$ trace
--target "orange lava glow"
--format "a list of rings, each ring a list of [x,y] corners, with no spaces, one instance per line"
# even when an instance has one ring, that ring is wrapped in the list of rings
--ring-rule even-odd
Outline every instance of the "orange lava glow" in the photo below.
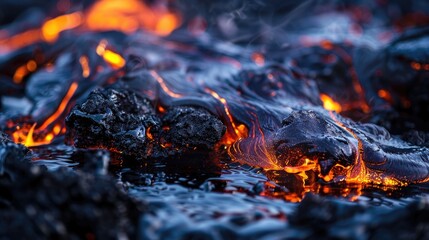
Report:
[[[82,71],[82,75],[85,79],[86,78],[90,75],[91,70],[90,72],[89,62],[88,64],[88,58],[85,56],[81,56],[79,59],[80,65],[81,63]]]
[[[163,5],[151,7],[147,6],[143,1],[137,0],[97,0],[89,10],[82,12],[79,11],[65,14],[45,21],[39,28],[29,29],[19,33],[11,33],[4,31],[0,31],[0,53],[6,53],[42,41],[52,43],[57,40],[61,32],[72,29],[78,29],[83,32],[88,31],[107,31],[114,30],[123,32],[129,34],[141,30],[147,30],[160,36],[164,36],[168,35],[181,24],[181,19],[179,15],[170,11],[167,7]]]
[[[23,78],[27,76],[30,72],[34,72],[37,68],[37,64],[34,60],[30,60],[25,64],[17,68],[15,72],[13,77],[13,81],[18,84],[22,82]]]
[[[180,98],[183,96],[180,94],[178,94],[169,89],[164,80],[156,71],[152,70],[151,69],[150,73],[160,85],[163,91],[170,96],[174,98]]]
[[[13,140],[18,143],[20,143],[26,146],[27,147],[32,147],[44,145],[51,143],[53,136],[52,137],[48,134],[45,138],[41,139],[35,140],[33,136],[36,125],[36,123],[34,123],[31,127],[30,129],[19,129],[12,134]]]
[[[422,67],[420,63],[416,62],[412,62],[411,65],[411,66],[414,70],[418,70],[417,71],[422,69]]]
[[[164,36],[169,34],[180,25],[180,17],[177,15],[170,12],[165,8],[151,8],[145,5],[142,1],[136,0],[99,0],[90,9],[86,16],[86,24],[89,29],[98,31],[115,30],[121,31],[127,33],[131,33],[136,31],[139,29],[145,29],[153,32],[159,35]]]
[[[417,71],[423,70],[428,71],[429,69],[429,64],[424,64],[416,62],[411,62],[411,64],[410,64],[413,69]]]
[[[234,144],[233,143],[240,139],[245,138],[248,136],[248,130],[246,126],[242,124],[237,124],[233,118],[230,112],[226,99],[221,97],[218,93],[210,89],[206,89],[209,93],[211,95],[216,99],[223,105],[225,113],[227,116],[231,127],[228,126],[228,130],[227,134],[225,134],[224,138],[221,142],[228,145]],[[231,128],[232,126],[232,131],[230,130]]]
[[[106,50],[107,45],[107,41],[102,39],[96,49],[96,53],[100,56],[108,63],[114,68],[117,69],[121,68],[126,65],[125,64],[126,62],[124,58],[120,55],[119,54],[107,49]],[[87,68],[88,70],[90,69],[88,68]]]
[[[255,63],[256,64],[259,66],[263,66],[265,64],[265,60],[264,56],[260,53],[253,53],[251,57],[252,59]]]
[[[49,20],[44,23],[41,29],[43,37],[47,42],[52,42],[56,41],[58,37],[61,32],[66,30],[75,28],[81,25],[83,18],[83,16],[81,12],[75,12],[69,14],[63,15]]]
[[[358,142],[358,151],[356,156],[355,163],[351,166],[343,168],[346,172],[346,177],[345,181],[349,183],[367,184],[365,183],[376,184],[386,186],[403,186],[407,185],[407,183],[399,181],[393,178],[381,175],[383,174],[379,172],[372,171],[365,166],[364,159],[362,158],[362,154],[363,150],[362,141],[351,129],[346,127],[342,122],[337,119],[335,115],[331,113],[330,115],[333,120],[340,126],[351,134]]]
[[[321,101],[323,102],[323,106],[326,110],[340,112],[342,111],[342,108],[340,104],[336,102],[329,96],[325,94],[321,94],[320,97]]]
[[[27,31],[10,36],[7,32],[4,37],[0,37],[0,53],[4,53],[18,49],[29,45],[39,41],[43,40],[41,33],[39,29],[33,29]]]
[[[349,128],[345,126],[342,122],[338,120],[335,114],[332,111],[329,116],[341,127],[352,135],[356,139],[358,151],[357,150],[356,158],[351,166],[346,167],[339,164],[335,164],[327,175],[322,175],[321,173],[320,166],[317,158],[313,159],[305,158],[302,164],[297,166],[286,166],[282,169],[287,173],[299,175],[303,181],[303,188],[307,187],[305,180],[309,179],[308,171],[312,171],[320,178],[327,182],[331,182],[335,177],[342,176],[347,184],[356,184],[361,186],[363,184],[374,184],[387,187],[391,187],[406,186],[408,183],[400,181],[394,178],[386,176],[379,172],[374,171],[366,167],[363,157],[363,148],[361,138]],[[298,201],[299,198],[294,199]]]
[[[286,172],[291,173],[299,173],[307,171],[316,169],[317,167],[317,162],[306,158],[303,164],[299,166],[285,166],[284,169]]]
[[[384,89],[380,89],[378,92],[378,96],[383,99],[391,103],[393,102],[393,101],[392,97],[388,91]]]
[[[48,118],[44,121],[42,125],[36,129],[36,122],[29,128],[24,127],[24,128],[17,127],[16,131],[12,133],[13,140],[17,143],[20,143],[28,147],[32,147],[50,144],[56,135],[60,134],[62,129],[60,125],[56,125],[50,130],[47,128],[58,119],[64,111],[68,105],[72,97],[78,88],[78,84],[74,82],[71,85],[56,111]],[[36,138],[35,133],[37,133],[37,137]],[[43,134],[45,136],[39,136]]]
[[[47,119],[45,121],[38,129],[44,129],[46,128],[52,123],[63,113],[67,106],[70,100],[74,94],[78,87],[78,84],[75,82],[73,82],[70,87],[65,96],[61,102],[59,106],[55,112]]]

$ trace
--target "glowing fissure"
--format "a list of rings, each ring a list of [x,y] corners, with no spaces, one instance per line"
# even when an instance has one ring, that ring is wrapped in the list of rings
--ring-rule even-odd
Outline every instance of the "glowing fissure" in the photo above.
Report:
[[[75,93],[78,87],[78,83],[73,82],[70,86],[66,94],[62,100],[56,111],[43,122],[40,126],[36,128],[37,124],[35,122],[29,129],[18,127],[16,131],[11,134],[15,142],[23,144],[28,147],[32,147],[50,144],[53,140],[55,136],[61,133],[61,126],[55,125],[51,131],[48,127],[52,124],[63,114],[71,99]],[[45,135],[43,137],[38,135]],[[37,133],[37,139],[35,133]]]
[[[223,105],[223,109],[228,119],[228,123],[232,126],[227,128],[231,131],[229,131],[225,136],[225,138],[223,142],[228,145],[230,145],[239,140],[248,136],[248,132],[247,127],[243,124],[237,124],[233,118],[232,114],[230,112],[226,99],[221,97],[218,93],[210,89],[206,88],[206,90],[210,95],[216,99]],[[232,128],[232,132],[230,129]]]

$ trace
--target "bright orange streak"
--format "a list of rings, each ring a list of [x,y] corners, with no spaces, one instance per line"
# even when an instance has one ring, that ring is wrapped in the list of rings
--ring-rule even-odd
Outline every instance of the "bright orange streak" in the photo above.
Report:
[[[30,129],[30,130],[24,143],[25,146],[34,146],[35,143],[33,141],[33,134],[36,124],[36,122]]]
[[[304,164],[303,164],[299,166],[285,166],[284,169],[286,172],[291,173],[302,173],[306,171],[317,169],[317,162],[306,158]],[[305,177],[307,177],[306,174]]]
[[[358,150],[355,161],[354,165],[346,168],[347,172],[345,181],[351,183],[373,183],[382,185],[393,186],[404,186],[408,183],[401,182],[393,178],[386,176],[382,176],[380,173],[372,171],[365,166],[364,160],[362,156],[363,150],[363,146],[362,141],[353,130],[347,127],[340,121],[336,117],[331,111],[330,113],[331,118],[341,127],[345,130],[349,132],[358,142]]]
[[[78,84],[75,82],[73,82],[70,87],[65,96],[61,102],[57,110],[38,128],[38,130],[42,130],[46,128],[58,118],[64,111],[68,104],[70,100],[74,94],[78,87]]]
[[[14,74],[13,78],[14,82],[18,84],[22,82],[23,79],[28,73],[26,65],[21,65],[23,66],[18,67]]]
[[[37,67],[37,63],[33,60],[31,60],[26,64],[19,67],[18,67],[14,74],[13,78],[14,82],[18,84],[22,82],[23,78],[29,74],[30,72],[34,72],[35,71]]]
[[[415,70],[421,70],[422,66],[420,63],[416,62],[412,62],[411,65],[411,67]]]
[[[88,58],[85,56],[81,56],[79,59],[80,65],[81,63],[82,71],[82,76],[86,78],[90,75],[90,69],[88,61]]]
[[[110,50],[106,49],[108,42],[105,40],[101,40],[99,44],[96,49],[96,53],[100,56],[108,63],[114,68],[117,69],[122,68],[125,64],[126,63],[125,59],[122,58],[122,56]]]
[[[82,21],[83,17],[81,12],[74,12],[74,13],[63,15],[47,21],[43,24],[42,29],[42,34],[44,39],[48,42],[52,42],[56,41],[59,35],[62,31],[75,28],[82,24]]]
[[[225,140],[227,140],[226,144],[231,144],[240,139],[245,138],[248,136],[248,131],[245,125],[242,124],[238,125],[235,123],[233,118],[229,110],[226,99],[221,97],[218,93],[210,89],[206,90],[216,99],[221,102],[224,107],[224,110],[230,122],[235,134],[235,137],[231,138],[229,137]]]
[[[164,79],[160,76],[159,76],[157,72],[153,70],[151,70],[150,73],[160,85],[164,92],[168,94],[170,96],[174,98],[180,98],[184,95],[178,94],[169,89],[165,83]]]
[[[27,147],[31,147],[44,145],[48,144],[52,141],[54,136],[52,134],[48,134],[45,138],[44,140],[39,140],[35,141],[33,136],[36,125],[36,123],[34,123],[25,136],[24,134],[24,130],[26,129],[19,129],[12,134],[13,138],[15,142],[20,143],[26,146]]]
[[[380,89],[378,92],[378,96],[383,99],[389,102],[392,102],[393,101],[391,96],[389,92],[388,91],[384,89]]]
[[[110,64],[115,68],[117,69],[123,67],[125,64],[125,59],[122,58],[122,56],[110,50],[106,50],[103,55],[103,59]]]
[[[34,30],[29,30],[22,33],[20,33],[10,37],[1,38],[0,41],[0,52],[7,52],[15,50],[29,45],[42,40],[41,32],[37,29],[32,29]]]
[[[320,98],[323,103],[323,106],[326,110],[340,112],[342,111],[342,109],[341,105],[333,100],[332,98],[325,94],[320,94]]]

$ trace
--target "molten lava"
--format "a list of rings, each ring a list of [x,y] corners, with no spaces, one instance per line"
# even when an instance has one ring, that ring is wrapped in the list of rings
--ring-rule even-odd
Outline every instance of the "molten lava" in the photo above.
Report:
[[[108,42],[105,40],[101,40],[99,44],[96,49],[96,53],[100,56],[108,63],[114,68],[117,69],[122,68],[125,64],[126,63],[124,58],[120,55],[110,50],[106,49]],[[83,71],[89,72],[89,69],[82,65]],[[82,73],[85,74],[85,72]]]
[[[12,34],[5,32],[0,32],[0,52],[8,52],[42,41],[53,43],[57,40],[60,34],[64,31],[77,28],[81,31],[107,31],[114,30],[123,32],[129,34],[141,30],[146,30],[161,36],[165,36],[169,34],[181,24],[181,20],[179,15],[172,12],[162,5],[151,7],[147,6],[143,1],[135,0],[97,0],[91,8],[85,11],[78,11],[61,15],[45,21],[40,28],[32,29],[16,34]],[[109,51],[106,55],[113,55]],[[117,58],[114,56],[109,56],[109,58]],[[115,62],[116,65],[121,63]]]
[[[321,101],[323,102],[323,106],[326,110],[340,112],[342,111],[342,109],[341,105],[333,100],[332,98],[325,94],[321,94],[320,97]]]
[[[69,88],[66,94],[55,112],[44,121],[40,127],[36,128],[37,123],[35,123],[30,127],[22,128],[17,126],[17,130],[12,133],[13,140],[18,143],[21,143],[28,147],[32,147],[44,145],[49,144],[53,141],[54,137],[60,134],[62,127],[56,124],[55,126],[51,127],[52,124],[57,121],[59,117],[63,114],[69,104],[71,99],[75,93],[78,87],[78,83],[73,82]]]
[[[96,2],[86,14],[86,24],[89,30],[100,31],[115,30],[127,33],[132,33],[140,29],[146,29],[162,36],[167,35],[180,25],[180,20],[179,16],[170,12],[164,7],[156,7],[152,8],[145,5],[142,1],[136,0],[101,0]]]
[[[57,40],[60,33],[66,30],[75,28],[81,25],[82,21],[83,21],[83,17],[81,12],[75,12],[69,14],[63,15],[49,20],[44,23],[41,29],[43,38],[48,42],[54,42]]]
[[[56,16],[43,18],[29,27],[21,23],[0,31],[0,52],[11,59],[2,61],[7,90],[0,89],[9,103],[1,106],[9,115],[0,115],[0,121],[9,120],[13,140],[29,147],[50,144],[67,131],[63,119],[71,115],[67,128],[71,144],[84,148],[102,148],[147,159],[199,153],[224,154],[226,159],[263,168],[265,172],[281,170],[283,179],[292,176],[304,192],[314,190],[315,183],[377,184],[387,186],[398,186],[429,181],[429,150],[423,137],[411,142],[389,134],[387,130],[377,125],[386,121],[385,128],[403,124],[398,133],[408,133],[409,127],[420,125],[411,115],[417,112],[424,123],[427,101],[425,85],[429,66],[422,53],[404,51],[414,44],[425,50],[421,36],[407,35],[378,48],[375,55],[367,58],[364,45],[347,39],[335,40],[309,34],[282,38],[281,33],[271,46],[266,39],[256,40],[245,46],[240,44],[240,38],[223,42],[222,37],[229,38],[228,29],[239,34],[240,28],[219,16],[213,25],[209,16],[182,16],[173,9],[172,1],[159,2],[132,0],[97,0],[86,9],[73,8],[68,1],[58,3]],[[354,23],[346,28],[358,36],[365,34],[359,24]],[[284,196],[291,201],[299,201],[303,194]],[[86,102],[70,113],[72,104]],[[376,115],[379,108],[391,111]],[[46,116],[39,113],[46,110],[53,114]],[[398,116],[403,113],[405,124]],[[28,105],[20,109],[21,102]],[[332,191],[328,188],[320,191]]]

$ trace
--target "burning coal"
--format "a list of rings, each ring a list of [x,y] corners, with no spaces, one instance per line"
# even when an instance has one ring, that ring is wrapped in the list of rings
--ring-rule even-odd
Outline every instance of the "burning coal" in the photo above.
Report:
[[[217,29],[206,29],[208,20],[182,11],[175,4],[149,3],[135,0],[119,1],[101,0],[87,6],[70,5],[69,1],[60,1],[54,17],[40,18],[29,26],[24,23],[33,16],[9,23],[0,33],[2,85],[2,110],[0,118],[3,128],[16,142],[32,147],[65,142],[80,148],[103,148],[145,161],[197,153],[222,154],[226,150],[228,157],[235,161],[261,167],[267,171],[278,170],[297,175],[305,182],[313,176],[313,180],[328,183],[366,183],[397,186],[427,182],[429,178],[429,151],[424,141],[416,144],[412,137],[401,139],[397,134],[405,134],[410,130],[427,131],[426,122],[428,114],[427,82],[429,66],[426,28],[411,29],[398,33],[387,27],[382,31],[386,35],[397,35],[383,40],[378,46],[369,46],[359,41],[326,39],[317,34],[297,36],[282,40],[289,45],[281,47],[270,41],[249,46],[234,44],[218,39],[229,37],[222,34],[227,26],[218,23]],[[349,30],[354,34],[363,35],[357,24],[368,19],[355,19]],[[355,17],[353,10],[346,7],[346,11]]]

